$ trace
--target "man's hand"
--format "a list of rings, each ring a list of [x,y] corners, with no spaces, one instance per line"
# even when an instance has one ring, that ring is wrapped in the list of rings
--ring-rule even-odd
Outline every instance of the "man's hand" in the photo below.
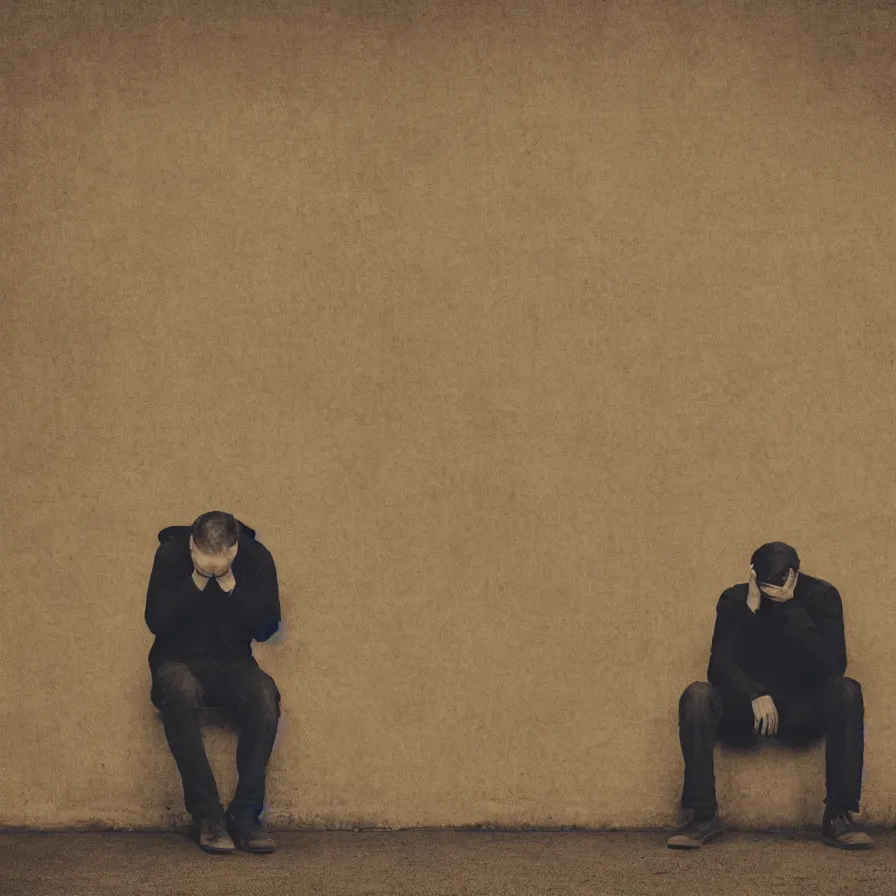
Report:
[[[209,578],[200,574],[194,569],[192,576],[193,582],[200,591],[204,591],[205,588],[209,580]]]
[[[770,695],[764,695],[752,700],[752,706],[754,717],[754,733],[758,732],[764,736],[770,736],[777,733],[779,724],[778,711]]]
[[[750,568],[748,592],[747,601],[747,605],[754,614],[758,611],[761,601],[761,594],[758,585],[754,568],[751,564]]]
[[[782,586],[776,586],[768,584],[761,585],[761,592],[771,600],[777,603],[782,603],[791,600],[794,596],[798,573],[792,569],[789,568],[787,578]]]
[[[226,575],[217,577],[218,584],[222,591],[228,593],[232,591],[236,584],[232,569],[229,569]]]

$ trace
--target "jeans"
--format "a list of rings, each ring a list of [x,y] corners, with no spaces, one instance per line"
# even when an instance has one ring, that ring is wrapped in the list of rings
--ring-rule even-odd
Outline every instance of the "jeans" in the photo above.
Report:
[[[817,691],[771,693],[779,718],[778,740],[792,744],[810,744],[824,736],[826,740],[826,805],[832,810],[859,812],[864,744],[864,707],[860,683],[851,678],[839,676],[827,680]],[[686,810],[717,811],[713,753],[716,739],[740,747],[754,747],[763,736],[753,733],[754,717],[749,698],[724,694],[716,687],[706,682],[694,682],[686,688],[679,701],[679,734],[685,769],[681,807]]]
[[[266,765],[273,748],[280,715],[280,694],[273,679],[250,657],[227,663],[170,661],[162,663],[153,672],[151,700],[161,713],[168,744],[182,779],[185,807],[194,818],[211,817],[220,820],[223,813],[214,776],[203,744],[198,711],[201,706],[221,707],[229,711],[239,729],[237,752],[238,785],[229,809],[235,820],[257,819],[264,806]]]

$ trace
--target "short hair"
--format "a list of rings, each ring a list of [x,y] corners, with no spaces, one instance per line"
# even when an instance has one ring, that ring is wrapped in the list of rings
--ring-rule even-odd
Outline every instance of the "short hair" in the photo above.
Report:
[[[202,553],[213,554],[223,553],[237,543],[240,532],[240,525],[232,514],[221,511],[212,511],[201,514],[192,524],[191,531],[194,544]]]
[[[799,570],[800,560],[796,550],[791,546],[782,542],[772,542],[763,545],[754,552],[751,559],[751,564],[755,571],[757,582],[773,585],[781,585],[785,582],[789,569]]]

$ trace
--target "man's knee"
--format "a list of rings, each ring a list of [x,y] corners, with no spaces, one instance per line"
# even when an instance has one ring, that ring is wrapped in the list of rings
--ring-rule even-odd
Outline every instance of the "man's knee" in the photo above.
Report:
[[[263,671],[259,671],[245,688],[241,708],[248,714],[263,720],[276,722],[280,716],[280,693],[272,677]]]
[[[847,676],[836,676],[827,680],[824,685],[825,703],[827,707],[836,711],[863,710],[863,698],[861,686],[858,681]]]
[[[680,717],[689,717],[702,716],[710,714],[718,714],[720,709],[717,689],[710,682],[698,681],[691,684],[684,690],[680,698],[679,705]]]
[[[153,692],[154,702],[161,708],[164,704],[190,707],[194,708],[199,706],[203,692],[201,683],[185,663],[170,662],[159,667],[154,676],[153,683]]]

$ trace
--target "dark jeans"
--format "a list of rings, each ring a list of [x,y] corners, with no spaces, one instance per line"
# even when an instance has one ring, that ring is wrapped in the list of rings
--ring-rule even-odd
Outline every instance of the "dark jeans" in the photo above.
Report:
[[[859,812],[864,743],[864,707],[860,684],[851,678],[840,676],[830,679],[817,691],[771,693],[779,718],[778,740],[792,744],[810,744],[824,736],[826,740],[826,803],[831,809]],[[726,695],[708,682],[695,682],[686,688],[679,701],[679,735],[685,767],[682,809],[717,811],[713,754],[716,738],[736,747],[754,747],[763,737],[753,733],[754,716],[750,699]]]
[[[182,779],[185,807],[193,817],[221,817],[222,809],[215,780],[203,744],[198,711],[201,706],[221,707],[229,711],[239,730],[237,753],[238,786],[229,808],[236,819],[257,818],[264,806],[266,765],[273,748],[280,712],[280,694],[273,679],[259,667],[254,657],[227,663],[203,663],[165,662],[154,671],[151,694],[152,703],[161,711],[166,737]]]

